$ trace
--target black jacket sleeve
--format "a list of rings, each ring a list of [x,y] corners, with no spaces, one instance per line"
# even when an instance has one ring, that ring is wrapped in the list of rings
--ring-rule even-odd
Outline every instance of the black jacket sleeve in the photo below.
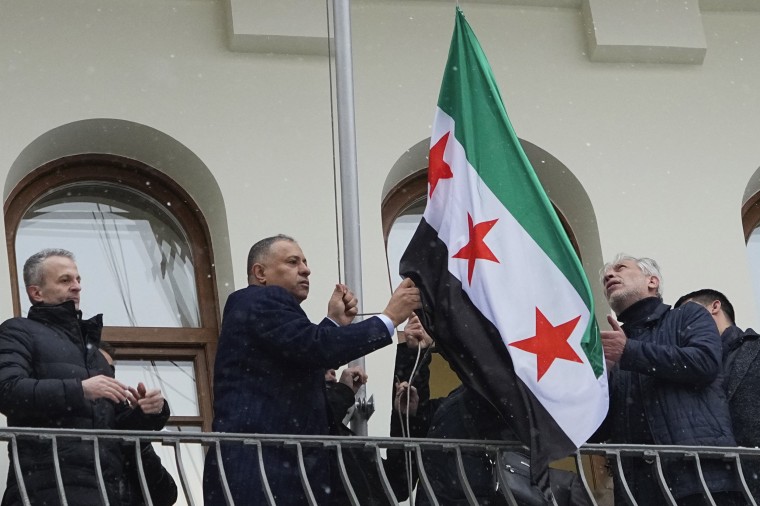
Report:
[[[116,429],[123,430],[152,430],[157,431],[163,429],[170,416],[170,410],[168,402],[165,399],[163,407],[161,412],[156,414],[146,414],[139,408],[132,408],[122,404],[118,405],[116,417]]]
[[[39,326],[44,332],[45,326],[20,318],[13,318],[0,325],[0,412],[11,418],[43,413],[46,418],[76,414],[90,417],[92,410],[92,402],[85,400],[80,378],[55,378],[37,379],[35,371],[35,345],[34,326]]]

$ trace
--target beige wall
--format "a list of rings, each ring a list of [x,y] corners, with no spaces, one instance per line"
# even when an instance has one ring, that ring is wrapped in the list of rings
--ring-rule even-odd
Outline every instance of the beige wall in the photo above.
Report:
[[[229,51],[229,3],[210,0],[82,0],[63,2],[44,0],[1,0],[0,9],[0,179],[6,197],[19,175],[10,171],[17,159],[34,140],[61,126],[93,118],[123,120],[154,129],[195,155],[213,184],[186,186],[207,212],[219,265],[220,305],[228,291],[245,285],[244,259],[252,240],[281,231],[299,238],[313,268],[312,294],[305,306],[312,318],[320,318],[338,273],[332,165],[328,64],[326,57]],[[608,258],[621,250],[658,259],[665,270],[665,300],[671,302],[683,292],[705,286],[720,288],[734,301],[743,326],[758,326],[748,272],[739,212],[747,184],[760,163],[757,122],[760,117],[760,13],[704,11],[700,16],[704,31],[704,60],[701,64],[599,63],[590,61],[585,19],[579,2],[542,2],[534,8],[528,2],[462,2],[462,7],[488,55],[517,134],[557,158],[576,178],[592,204],[600,239],[592,258]],[[381,312],[389,293],[380,220],[381,191],[391,168],[407,149],[428,136],[454,21],[454,2],[360,0],[352,3],[365,312]],[[371,389],[379,405],[369,433],[386,433],[393,352],[389,347],[368,359]],[[0,269],[0,317],[11,316],[9,269]],[[156,161],[161,156],[135,144],[130,152]],[[594,284],[599,261],[585,265]],[[181,166],[166,169],[182,180]],[[6,251],[0,248],[0,265],[7,265]],[[610,22],[628,22],[613,15]]]

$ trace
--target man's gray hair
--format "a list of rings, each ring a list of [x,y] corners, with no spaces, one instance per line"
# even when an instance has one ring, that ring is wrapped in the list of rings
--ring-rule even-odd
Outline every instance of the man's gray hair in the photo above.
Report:
[[[600,278],[603,285],[605,272],[621,262],[629,260],[634,261],[645,275],[657,277],[659,281],[656,296],[662,299],[663,297],[663,289],[664,281],[658,263],[653,259],[645,257],[638,258],[622,253],[618,253],[612,261],[605,264],[600,273]]]
[[[68,250],[49,248],[40,251],[29,257],[25,262],[23,269],[23,278],[26,287],[34,285],[41,286],[43,281],[42,264],[47,258],[54,257],[64,257],[75,261],[74,254]]]
[[[247,274],[250,275],[254,264],[257,263],[261,263],[265,257],[269,254],[272,246],[275,242],[282,241],[297,242],[291,237],[283,234],[279,234],[261,240],[254,244],[250,249],[247,261]]]

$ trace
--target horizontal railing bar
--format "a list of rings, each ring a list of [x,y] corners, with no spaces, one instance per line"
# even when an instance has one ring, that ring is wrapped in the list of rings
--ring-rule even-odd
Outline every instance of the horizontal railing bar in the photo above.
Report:
[[[53,442],[53,455],[60,501],[65,505],[66,498],[57,458],[58,444],[71,439],[92,443],[101,496],[105,504],[108,500],[100,466],[99,446],[110,440],[130,444],[135,456],[141,491],[146,503],[151,504],[142,460],[141,445],[152,443],[173,447],[182,487],[186,497],[190,496],[179,452],[180,445],[196,444],[216,453],[219,467],[218,471],[224,498],[231,505],[232,498],[221,457],[221,446],[232,443],[256,446],[260,475],[250,478],[262,481],[262,490],[269,504],[274,504],[274,497],[267,479],[263,448],[280,447],[293,449],[297,454],[298,470],[302,487],[310,505],[317,503],[307,476],[303,452],[304,448],[323,448],[336,451],[341,481],[350,503],[358,504],[362,499],[350,478],[344,459],[350,449],[357,449],[374,452],[376,462],[370,462],[378,471],[383,494],[389,499],[393,491],[380,459],[381,449],[407,452],[414,457],[419,480],[418,493],[427,496],[432,505],[440,504],[423,462],[422,456],[425,451],[436,451],[455,459],[457,476],[465,499],[471,504],[477,504],[478,498],[469,481],[469,471],[461,458],[465,454],[488,455],[500,463],[499,455],[504,451],[528,451],[521,443],[512,441],[374,437],[364,436],[313,436],[278,434],[243,434],[163,431],[132,431],[8,427],[0,429],[0,442],[6,441],[11,449],[14,474],[19,483],[18,492],[22,503],[29,504],[29,499],[19,464],[18,443],[32,439]],[[587,444],[568,457],[574,456],[577,471],[581,476],[583,492],[595,504],[580,456],[595,455],[608,458],[617,473],[622,495],[626,495],[630,504],[636,504],[623,470],[622,459],[638,458],[656,462],[657,474],[651,485],[658,486],[669,504],[676,504],[670,491],[662,464],[665,459],[676,457],[694,462],[705,497],[710,500],[710,491],[706,484],[701,465],[706,460],[722,460],[736,465],[737,473],[743,484],[745,496],[749,494],[742,471],[741,459],[746,457],[760,459],[760,448],[670,445],[663,446],[623,444]],[[503,474],[500,464],[496,474]],[[505,490],[505,497],[509,500],[510,494]]]
[[[512,441],[416,438],[399,438],[360,436],[318,436],[275,434],[253,434],[156,431],[132,431],[44,428],[5,427],[0,429],[0,441],[10,441],[15,438],[25,436],[34,436],[41,439],[66,438],[78,438],[85,441],[114,439],[125,442],[154,442],[169,446],[180,443],[195,443],[207,445],[218,442],[241,442],[250,444],[256,442],[266,445],[297,442],[307,446],[319,446],[334,447],[339,444],[344,447],[363,448],[378,447],[397,450],[434,449],[441,451],[484,451],[511,450],[528,451],[521,443]],[[579,449],[583,455],[594,455],[611,456],[616,453],[626,457],[637,456],[644,457],[646,452],[656,449],[659,453],[687,457],[690,453],[698,452],[701,458],[705,456],[733,460],[736,454],[760,457],[760,448],[670,445],[598,444],[586,444]]]

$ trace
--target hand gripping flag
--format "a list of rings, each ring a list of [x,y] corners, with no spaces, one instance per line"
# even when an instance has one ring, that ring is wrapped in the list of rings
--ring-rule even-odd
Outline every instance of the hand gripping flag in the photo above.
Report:
[[[511,125],[487,59],[459,8],[432,132],[428,174],[428,200],[422,220],[402,258],[400,275],[412,278],[421,291],[423,302],[422,322],[463,383],[479,393],[495,407],[525,445],[531,448],[533,479],[547,493],[546,470],[550,461],[567,456],[589,439],[607,415],[608,392],[603,354],[589,284],[578,258]]]

